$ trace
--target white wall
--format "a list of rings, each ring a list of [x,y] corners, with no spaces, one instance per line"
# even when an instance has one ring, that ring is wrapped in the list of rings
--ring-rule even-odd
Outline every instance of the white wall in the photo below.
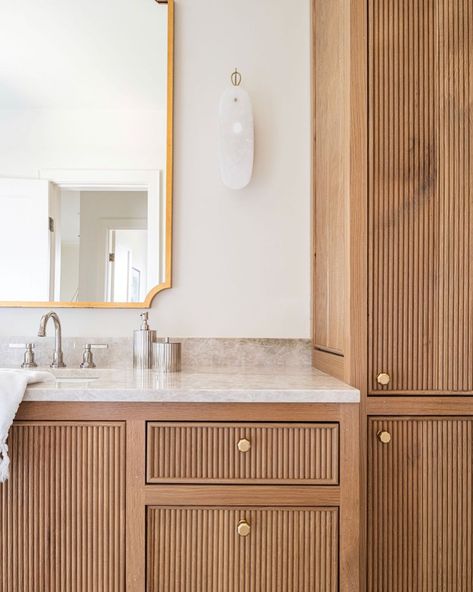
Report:
[[[161,335],[185,336],[308,337],[310,332],[310,0],[176,0],[175,139],[174,248],[174,288],[157,296],[151,314],[151,321]],[[235,66],[241,70],[244,85],[253,99],[256,125],[256,161],[253,181],[247,189],[237,192],[226,190],[219,180],[217,152],[217,109],[219,98]],[[103,336],[130,335],[138,323],[138,311],[61,310],[65,335],[95,335],[99,326]],[[0,335],[36,332],[41,310],[4,310],[0,311]]]

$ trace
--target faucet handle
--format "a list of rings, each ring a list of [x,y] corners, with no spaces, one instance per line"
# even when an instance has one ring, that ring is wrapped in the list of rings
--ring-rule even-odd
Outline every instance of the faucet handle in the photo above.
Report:
[[[8,346],[13,349],[24,349],[24,357],[22,365],[21,363],[21,368],[36,368],[37,366],[35,359],[33,348],[34,350],[36,343],[13,343]]]
[[[80,368],[95,368],[96,366],[93,360],[93,356],[92,349],[107,349],[109,344],[88,344],[84,345],[83,355],[83,359],[81,365],[80,363]]]

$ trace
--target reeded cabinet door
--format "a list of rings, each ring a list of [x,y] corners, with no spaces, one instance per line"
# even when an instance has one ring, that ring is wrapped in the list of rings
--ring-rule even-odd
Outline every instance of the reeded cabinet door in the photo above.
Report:
[[[473,143],[473,4],[464,0],[368,0],[368,43],[369,181],[368,185],[369,251],[369,391],[372,395],[473,393]]]
[[[119,592],[124,590],[125,560],[124,536],[125,468],[125,428],[123,423],[69,422],[17,422],[11,429],[9,440],[11,471],[9,480],[0,486],[0,591],[5,592]]]
[[[338,588],[338,510],[334,508],[262,508],[198,507],[149,507],[147,511],[147,592],[336,592]]]
[[[473,418],[374,418],[368,422],[368,592],[472,592],[473,582]]]

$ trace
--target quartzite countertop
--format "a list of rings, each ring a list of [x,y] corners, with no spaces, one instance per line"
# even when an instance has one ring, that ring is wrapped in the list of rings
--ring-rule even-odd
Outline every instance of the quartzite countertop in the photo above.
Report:
[[[178,373],[160,374],[156,371],[63,369],[53,371],[58,380],[51,378],[51,381],[30,385],[25,394],[24,401],[51,401],[150,402],[201,402],[208,403],[227,402],[244,403],[258,402],[279,403],[358,403],[360,396],[359,391],[332,377],[312,368],[275,367],[271,368],[209,368],[184,370]],[[72,380],[71,382],[60,382],[61,378]]]

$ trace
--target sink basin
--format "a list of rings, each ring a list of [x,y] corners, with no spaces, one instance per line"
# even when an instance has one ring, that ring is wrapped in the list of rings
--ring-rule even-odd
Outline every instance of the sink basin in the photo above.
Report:
[[[67,376],[63,377],[59,376],[56,376],[56,382],[59,383],[87,383],[97,381],[99,377],[86,376],[82,377],[78,376]]]

